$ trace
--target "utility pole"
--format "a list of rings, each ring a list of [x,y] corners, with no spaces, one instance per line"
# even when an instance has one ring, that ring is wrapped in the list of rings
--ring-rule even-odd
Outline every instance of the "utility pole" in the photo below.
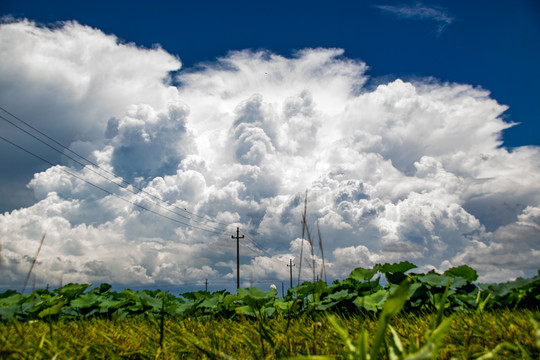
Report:
[[[292,259],[290,259],[290,266],[288,263],[287,266],[290,267],[290,288],[292,288],[293,287],[292,282],[292,267],[296,265],[294,264],[292,264]]]
[[[240,236],[239,235],[239,227],[237,227],[236,236],[232,236],[232,239],[236,239],[237,241],[237,289],[241,288],[240,287],[240,269],[239,250],[239,239],[244,238],[244,235]]]
[[[205,284],[205,291],[208,291],[208,279],[206,279]]]

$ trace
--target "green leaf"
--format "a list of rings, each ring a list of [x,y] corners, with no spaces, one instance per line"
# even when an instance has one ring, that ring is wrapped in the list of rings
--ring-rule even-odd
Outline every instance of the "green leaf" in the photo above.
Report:
[[[381,266],[378,270],[382,273],[404,273],[412,269],[417,268],[417,266],[407,261],[403,261],[403,262],[391,264],[387,263]]]
[[[240,300],[241,300],[246,304],[250,306],[254,309],[258,309],[262,307],[263,304],[273,298],[277,295],[277,290],[264,291],[257,288],[249,288],[247,289],[239,289],[237,294]]]
[[[459,288],[460,288],[468,284],[469,283],[468,280],[462,277],[455,277],[451,283],[451,287],[456,289]]]
[[[130,289],[125,289],[118,294],[119,298],[121,298],[129,300],[136,302],[140,302],[139,296],[132,290]]]
[[[44,310],[39,313],[38,315],[42,318],[49,315],[55,315],[59,313],[61,311],[62,307],[64,304],[63,302],[59,302],[59,303]]]
[[[75,298],[79,295],[83,293],[87,288],[91,286],[92,285],[86,284],[77,284],[71,283],[55,290],[54,293],[61,294],[65,299],[70,300]]]
[[[446,318],[441,321],[433,332],[432,331],[431,337],[433,341],[437,346],[441,346],[442,344],[443,339],[449,331],[453,320],[453,316],[451,316]]]
[[[469,282],[471,283],[477,280],[478,278],[478,273],[472,268],[466,265],[462,265],[457,267],[453,267],[444,272],[444,275],[455,277],[461,277],[465,279]]]
[[[315,284],[311,282],[307,281],[291,289],[289,289],[289,292],[294,296],[300,299],[303,299],[307,297],[312,294],[315,290]]]
[[[378,322],[371,351],[371,360],[377,360],[380,353],[380,349],[383,342],[386,330],[390,317],[400,312],[403,308],[408,298],[410,285],[410,281],[407,279],[400,284],[398,288],[389,295],[384,305],[381,313]]]
[[[540,277],[537,276],[529,279],[519,278],[515,280],[500,284],[479,284],[479,286],[482,290],[486,290],[492,293],[492,299],[500,304],[509,305],[518,305],[522,300],[528,296],[534,298],[535,294],[540,294]],[[532,301],[536,302],[536,299]]]
[[[221,295],[215,295],[212,297],[204,300],[196,307],[201,308],[203,308],[212,309],[216,307],[218,303],[221,298]]]
[[[331,302],[312,302],[311,305],[315,310],[322,311],[326,311],[330,309],[340,303],[340,301],[333,301]]]
[[[354,300],[355,305],[363,308],[369,311],[375,311],[381,310],[388,296],[388,290],[380,290],[375,293],[370,295],[358,297]]]
[[[355,269],[350,273],[349,278],[357,280],[363,282],[361,281],[371,280],[378,270],[376,269],[367,269],[359,267]]]
[[[13,319],[17,316],[16,315],[20,310],[20,306],[16,305],[11,305],[13,306],[5,307],[0,307],[0,320],[4,321],[7,320]]]
[[[146,292],[146,290],[142,290],[144,291],[138,293],[139,298],[143,306],[150,311],[152,311],[158,313],[161,311],[162,303],[162,296],[154,297],[152,293]]]
[[[356,295],[354,293],[350,292],[347,290],[343,290],[335,292],[329,295],[324,298],[325,300],[334,301],[338,301],[347,300],[352,298]]]
[[[290,311],[293,306],[297,303],[297,300],[292,300],[284,301],[281,299],[276,299],[275,303],[274,301],[274,306],[278,308],[283,311]]]
[[[197,302],[193,302],[189,301],[191,302],[187,302],[179,304],[175,311],[175,314],[182,316],[184,316],[192,314],[197,304]]]
[[[201,290],[202,291],[192,292],[187,292],[180,294],[180,296],[187,300],[194,300],[196,301],[201,299],[205,299],[211,297],[212,295],[210,292]]]
[[[17,291],[13,290],[7,290],[1,293],[0,294],[0,304],[2,300],[1,299],[7,298],[13,296],[17,294],[20,295]]]
[[[405,304],[408,299],[409,295],[410,282],[408,280],[404,280],[400,285],[393,293],[389,295],[385,303],[384,302],[382,317],[394,315],[400,312],[403,308]]]
[[[238,289],[238,297],[242,299],[248,297],[252,299],[259,300],[266,300],[276,296],[278,291],[274,290],[266,291],[253,287],[254,288],[242,289]]]
[[[421,282],[431,286],[438,286],[445,287],[450,281],[451,283],[453,279],[451,277],[442,275],[435,273],[429,273],[425,275],[420,275],[417,279]]]
[[[100,296],[93,293],[89,293],[87,294],[83,294],[70,302],[71,306],[77,308],[88,308],[92,307],[97,306],[100,298]]]
[[[118,309],[123,306],[129,303],[129,300],[128,300],[107,299],[100,302],[100,312],[105,312]]]
[[[391,273],[389,272],[384,275],[389,283],[392,284],[398,285],[406,279],[407,279],[407,275],[404,275],[406,274],[400,272],[396,273]]]
[[[0,307],[8,307],[12,305],[16,305],[20,303],[24,298],[23,295],[20,294],[16,292],[12,293],[10,293],[11,295],[1,298],[0,299]]]
[[[230,294],[225,294],[222,301],[223,306],[228,307],[233,304],[238,300],[238,296]]]
[[[368,333],[365,328],[362,328],[359,333],[359,336],[355,344],[357,348],[356,354],[358,360],[367,360],[368,358],[369,351],[368,342]]]
[[[243,305],[245,306],[240,306],[236,308],[237,313],[239,314],[251,316],[255,317],[256,315],[253,308],[252,307],[248,305]]]
[[[402,355],[404,351],[404,349],[398,334],[397,333],[391,325],[388,326],[391,332],[392,338],[391,336],[390,359],[393,360],[397,360],[402,358]]]
[[[535,329],[535,342],[538,349],[540,349],[540,316],[538,317],[531,317],[530,319]]]
[[[276,308],[274,307],[267,307],[262,310],[262,315],[267,318],[270,318],[274,316],[276,312]]]
[[[329,321],[332,325],[338,334],[344,344],[349,351],[353,353],[356,353],[356,346],[354,345],[347,329],[343,324],[337,317],[333,315],[329,315],[328,318]]]
[[[108,292],[112,287],[113,286],[107,283],[103,283],[98,287],[94,288],[89,291],[96,294],[104,294]]]

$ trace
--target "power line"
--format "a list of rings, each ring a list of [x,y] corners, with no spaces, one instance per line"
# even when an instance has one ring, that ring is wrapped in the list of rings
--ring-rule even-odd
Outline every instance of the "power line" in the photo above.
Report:
[[[59,153],[64,156],[75,162],[84,168],[88,169],[99,176],[112,183],[130,192],[135,195],[140,197],[145,200],[149,201],[154,204],[176,215],[184,218],[188,220],[203,224],[203,222],[190,218],[187,216],[176,212],[171,210],[156,202],[148,199],[144,199],[139,193],[137,193],[128,187],[118,183],[98,172],[91,167],[89,167],[76,159],[64,153],[15,124],[1,115],[0,114],[0,118],[1,118],[12,125],[35,139]],[[122,182],[130,185],[136,188],[141,192],[150,196],[168,205],[176,208],[182,210],[182,209],[178,207],[160,199],[156,196],[145,191],[135,186],[124,180]],[[111,173],[72,151],[70,150],[73,153],[96,167],[112,175],[117,178],[121,178]],[[204,224],[206,226],[212,228],[216,230],[220,230],[225,231],[225,229],[220,229],[216,227],[210,225]]]
[[[275,264],[281,266],[282,266],[284,262],[274,258],[274,255],[271,254],[266,250],[259,245],[258,244],[250,235],[245,232],[241,232],[245,235],[247,240],[251,242],[260,252],[261,255],[261,253],[267,256],[267,258]],[[246,245],[247,247],[256,252],[258,252],[256,250],[252,248],[247,244]]]
[[[216,234],[222,235],[224,232],[219,232],[207,229],[175,219],[159,213],[153,210],[139,204],[133,201],[129,200],[87,180],[80,176],[63,168],[64,167],[59,167],[59,169],[68,174],[106,193],[119,199],[129,203],[142,209],[169,220],[186,226],[205,231]],[[15,147],[47,163],[52,166],[56,166],[57,165],[30,151],[1,136],[0,135],[0,139],[1,139]]]
[[[222,226],[228,226],[229,224],[222,223],[215,220],[210,219],[206,216],[201,216],[185,209],[169,203],[118,176],[81,155],[46,134],[20,118],[0,106],[0,109],[25,125],[76,156],[91,165],[112,176],[121,180],[121,183],[127,184],[128,186],[124,186],[103,175],[89,167],[90,170],[110,182],[133,193],[133,194],[141,196],[127,187],[131,186],[137,190],[157,200],[184,212],[204,220],[209,221]],[[86,165],[63,152],[15,124],[0,114],[0,118],[37,140],[64,156],[70,159],[80,165],[86,168]],[[168,211],[185,218],[203,224],[202,222],[177,213],[165,208]],[[218,227],[206,225],[215,229],[225,231],[225,229],[218,229]],[[163,208],[164,207],[155,202],[153,203]]]
[[[267,256],[270,260],[275,262],[276,263],[281,263],[280,261],[275,259],[273,255],[266,250],[255,243],[252,238],[248,237],[247,236],[247,240],[257,249],[254,249],[248,245],[246,243],[246,247],[247,246],[254,251],[262,255],[263,255]]]
[[[252,237],[247,233],[243,231],[242,232],[251,243],[258,249],[265,254],[270,257],[274,256],[271,254],[266,250]]]
[[[122,185],[101,174],[92,168],[84,164],[70,156],[62,153],[62,152],[38,138],[32,134],[21,128],[4,117],[0,114],[0,118],[1,118],[42,143],[70,159],[80,165],[84,168],[86,168],[101,177],[105,179],[113,184],[118,186],[128,191],[144,200],[146,200],[163,209],[176,215],[191,221],[202,224],[206,226],[215,230],[221,231],[225,231],[225,229],[221,229],[210,225],[204,224],[203,222],[190,218],[187,216],[171,210],[162,205],[161,204],[151,200],[143,198],[140,194],[134,191],[127,186]],[[160,200],[163,202],[171,206],[173,206],[164,201]],[[140,190],[146,194],[150,194],[142,190]],[[156,195],[152,197],[157,198]]]

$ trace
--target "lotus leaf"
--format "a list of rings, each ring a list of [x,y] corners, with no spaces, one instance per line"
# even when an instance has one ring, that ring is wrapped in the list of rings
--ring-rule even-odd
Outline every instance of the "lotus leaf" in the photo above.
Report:
[[[59,303],[44,310],[39,313],[39,317],[44,318],[42,317],[53,315],[57,315],[61,310],[62,306],[64,306],[64,302],[59,302]]]
[[[359,267],[354,270],[350,273],[349,278],[356,279],[354,280],[362,281],[371,280],[379,270],[376,268],[371,269],[367,269]]]
[[[389,264],[387,263],[383,265],[379,265],[378,267],[378,271],[382,273],[401,273],[403,274],[408,271],[412,269],[417,268],[417,266],[407,261],[402,261],[404,262]]]
[[[465,279],[469,282],[471,283],[477,280],[478,278],[478,274],[475,270],[470,267],[466,265],[462,265],[457,267],[453,267],[444,272],[444,275],[455,277],[461,277]]]
[[[96,308],[99,304],[100,300],[100,296],[96,294],[92,293],[87,293],[79,296],[75,299],[70,302],[71,306],[78,308],[84,309],[85,308],[90,308],[96,306]]]
[[[381,290],[373,294],[360,297],[358,297],[354,300],[354,304],[369,311],[373,311],[375,312],[381,309],[388,296],[388,292],[385,290]]]
[[[70,300],[75,298],[79,295],[83,293],[87,288],[91,286],[92,285],[86,284],[79,284],[71,283],[59,288],[54,290],[54,293],[62,295],[64,299]]]

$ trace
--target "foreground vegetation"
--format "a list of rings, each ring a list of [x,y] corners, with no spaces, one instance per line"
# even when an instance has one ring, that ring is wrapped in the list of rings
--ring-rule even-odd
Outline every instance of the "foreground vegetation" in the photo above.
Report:
[[[164,322],[164,337],[160,348],[159,319],[137,318],[108,320],[95,318],[56,322],[51,325],[45,321],[24,323],[13,321],[0,325],[0,358],[19,359],[75,359],[79,358],[172,359],[234,358],[239,359],[284,358],[306,355],[337,355],[345,357],[349,353],[333,324],[324,316],[303,316],[290,321],[282,318],[270,319],[264,322],[264,332],[260,329],[258,321],[247,317],[233,319],[189,319],[167,318]],[[469,359],[488,354],[499,346],[495,359],[540,359],[540,353],[535,344],[535,331],[530,319],[536,314],[529,310],[499,310],[480,313],[458,313],[454,318],[438,352],[437,359]],[[404,349],[421,348],[425,341],[425,333],[436,314],[423,313],[397,316],[392,321],[393,327],[400,336]],[[339,317],[339,321],[358,339],[359,328],[364,328],[371,334],[375,333],[377,322],[371,318],[354,317],[350,318]],[[368,340],[372,345],[372,336]],[[386,357],[384,349],[381,354]]]
[[[406,273],[416,267],[408,262],[376,265],[371,269],[357,268],[345,279],[328,285],[321,281],[304,283],[288,291],[286,297],[280,298],[275,290],[241,289],[235,295],[222,290],[213,294],[204,291],[184,293],[177,296],[161,291],[111,291],[111,286],[106,283],[92,289],[86,284],[69,284],[53,291],[37,290],[28,295],[9,290],[0,295],[0,358],[123,358],[127,359],[184,358],[263,359],[267,358],[368,359],[476,359],[499,358],[540,359],[540,276],[499,284],[475,284],[477,272],[467,266],[452,268],[442,274],[432,272],[425,274]],[[383,276],[387,285],[382,286],[380,281]]]
[[[478,277],[476,270],[465,265],[452,268],[441,274],[432,271],[426,274],[407,273],[417,267],[408,261],[394,264],[376,265],[371,269],[360,268],[354,269],[346,280],[336,281],[329,285],[322,281],[305,282],[289,290],[284,298],[277,297],[277,290],[265,291],[256,288],[238,289],[237,295],[222,291],[212,293],[202,291],[182,293],[178,296],[159,290],[134,291],[127,289],[120,292],[111,291],[111,285],[105,284],[90,289],[90,284],[69,284],[52,291],[41,289],[25,295],[11,289],[0,294],[0,321],[15,319],[23,321],[46,319],[51,320],[99,317],[104,318],[125,318],[135,316],[159,317],[164,316],[195,317],[208,316],[230,318],[240,315],[255,317],[272,318],[280,315],[287,318],[307,314],[328,312],[348,315],[380,312],[390,295],[394,293],[404,281],[408,281],[407,292],[404,307],[406,312],[435,311],[444,294],[446,311],[479,311],[504,308],[537,309],[540,304],[540,275],[527,279],[522,278],[502,284],[474,284]],[[381,285],[382,276],[386,281],[386,286]]]

